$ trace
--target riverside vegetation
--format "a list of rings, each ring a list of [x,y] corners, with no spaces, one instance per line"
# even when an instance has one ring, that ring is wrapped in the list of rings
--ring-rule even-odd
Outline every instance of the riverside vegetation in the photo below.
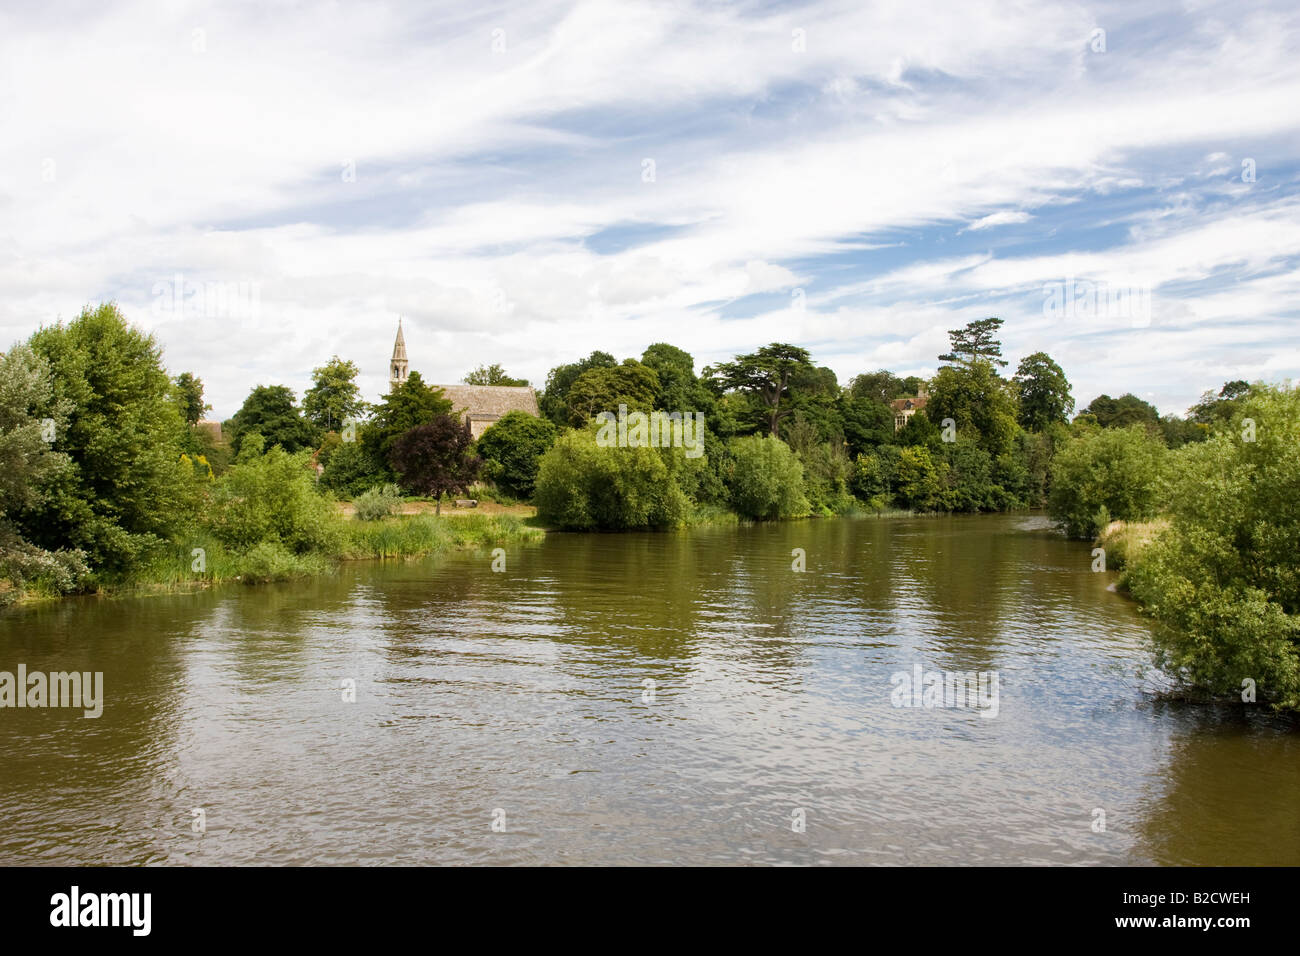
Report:
[[[511,411],[474,441],[453,403],[414,372],[373,407],[360,399],[356,364],[335,357],[317,370],[300,406],[286,386],[257,386],[218,435],[198,423],[206,409],[201,381],[190,372],[169,378],[154,339],[130,326],[112,304],[87,309],[71,323],[42,328],[0,359],[0,598],[223,580],[264,581],[322,572],[346,558],[418,555],[539,536],[541,531],[514,517],[399,515],[402,494],[441,500],[475,485],[476,496],[535,503],[541,523],[558,530],[672,529],[708,521],[771,520],[883,512],[982,512],[1044,507],[1067,535],[1084,540],[1107,534],[1128,588],[1154,620],[1157,660],[1184,687],[1218,696],[1237,694],[1246,679],[1274,706],[1300,709],[1300,567],[1296,559],[1299,413],[1291,386],[1229,382],[1180,416],[1164,416],[1134,395],[1098,397],[1077,415],[1066,373],[1047,353],[1030,354],[1005,378],[996,317],[955,329],[941,368],[930,381],[879,371],[860,374],[843,386],[803,348],[778,342],[696,372],[691,354],[663,342],[621,362],[603,351],[552,370],[540,397],[541,418]],[[703,456],[686,456],[681,448],[602,440],[597,414],[623,407],[636,412],[698,413],[705,424]],[[521,384],[493,364],[466,376],[476,384]],[[343,516],[336,500],[353,499],[355,518]],[[907,414],[895,405],[907,397],[924,406]]]

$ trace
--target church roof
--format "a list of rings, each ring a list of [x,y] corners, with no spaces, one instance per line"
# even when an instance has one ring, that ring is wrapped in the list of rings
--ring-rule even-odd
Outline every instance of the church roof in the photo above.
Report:
[[[456,410],[464,410],[471,420],[478,418],[494,420],[511,411],[522,411],[536,417],[540,416],[536,393],[533,387],[464,385],[437,385],[452,402]]]

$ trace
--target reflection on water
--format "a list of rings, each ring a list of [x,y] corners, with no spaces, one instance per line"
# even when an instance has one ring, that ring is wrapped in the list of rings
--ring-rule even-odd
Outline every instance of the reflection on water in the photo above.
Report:
[[[1060,540],[1033,517],[834,520],[656,535],[558,535],[508,551],[506,574],[492,574],[487,552],[424,562],[349,565],[337,577],[288,585],[143,599],[72,601],[0,616],[0,669],[104,671],[106,706],[98,721],[67,710],[0,710],[0,863],[1099,863],[1300,864],[1300,734],[1295,723],[1236,708],[1180,707],[1154,699],[1141,677],[1145,625],[1128,602],[1105,589],[1113,576],[1091,573],[1089,548]],[[999,716],[985,720],[972,710],[893,708],[889,676],[919,664],[927,670],[998,672]],[[807,573],[791,571],[793,548],[806,549]],[[206,833],[191,832],[191,809],[205,809]],[[1106,832],[1092,831],[1095,808],[1106,810]],[[505,811],[505,833],[491,830],[494,809]],[[355,680],[356,702],[344,702],[343,680]],[[790,826],[801,808],[807,832]]]

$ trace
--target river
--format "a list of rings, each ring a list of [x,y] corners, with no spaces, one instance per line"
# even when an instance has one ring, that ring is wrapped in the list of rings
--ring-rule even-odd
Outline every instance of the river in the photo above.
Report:
[[[0,709],[0,864],[1300,864],[1300,728],[1249,706],[1196,706],[1161,699],[1145,652],[1149,624],[1113,589],[1114,574],[1092,572],[1089,546],[1063,541],[1037,516],[836,519],[658,534],[550,535],[541,543],[506,548],[501,572],[487,551],[413,562],[351,563],[334,576],[303,582],[138,598],[83,599],[12,609],[0,616],[0,670],[103,672],[105,706],[99,719],[68,709]],[[969,706],[926,706],[898,681],[919,673],[975,673],[986,694]],[[806,571],[791,570],[802,548]]]

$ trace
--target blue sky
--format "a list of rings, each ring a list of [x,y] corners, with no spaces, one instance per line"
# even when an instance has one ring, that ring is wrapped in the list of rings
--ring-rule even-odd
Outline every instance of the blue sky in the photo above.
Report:
[[[1002,317],[1008,359],[1046,350],[1065,367],[1081,406],[1099,393],[1132,391],[1173,413],[1229,378],[1278,380],[1300,376],[1300,14],[1291,3],[1086,4],[1020,3],[648,3],[370,4],[355,8],[301,4],[59,5],[0,18],[0,333],[5,345],[89,303],[112,298],[162,343],[169,368],[199,374],[220,417],[231,415],[255,383],[306,388],[312,368],[337,353],[360,364],[368,398],[382,393],[397,316],[404,315],[411,364],[431,381],[455,382],[477,364],[496,362],[540,385],[548,369],[599,348],[626,358],[661,340],[683,347],[703,365],[775,340],[801,343],[842,378],[884,366],[904,374],[932,374],[952,328],[992,314]],[[186,306],[170,293],[179,276]]]

